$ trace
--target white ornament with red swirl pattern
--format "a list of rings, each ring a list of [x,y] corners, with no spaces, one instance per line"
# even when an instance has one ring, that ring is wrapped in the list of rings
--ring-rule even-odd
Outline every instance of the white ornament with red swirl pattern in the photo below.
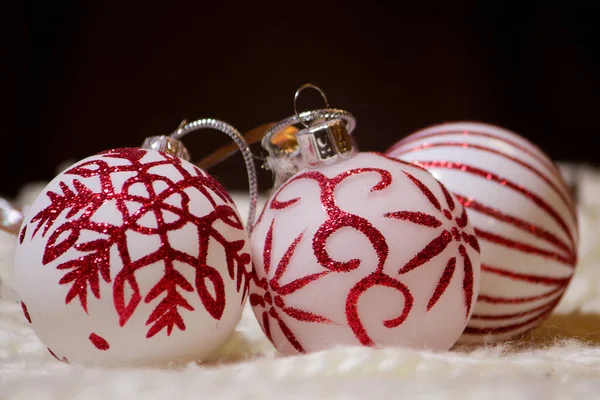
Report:
[[[38,336],[56,358],[65,361],[102,365],[153,364],[174,361],[202,360],[222,343],[238,322],[247,295],[251,266],[247,234],[234,204],[225,190],[215,179],[185,160],[159,151],[134,148],[112,150],[84,159],[56,177],[34,202],[21,229],[15,264],[16,283],[25,316]]]
[[[461,122],[433,126],[410,135],[389,149],[386,154],[424,167],[452,191],[467,209],[481,246],[482,266],[481,292],[472,317],[461,341],[478,342],[508,339],[519,335],[537,326],[549,315],[560,299],[573,274],[577,258],[578,232],[575,205],[567,186],[554,163],[534,145],[519,135],[501,128],[481,123]]]
[[[257,318],[267,336],[280,351],[286,354],[315,351],[338,345],[395,345],[447,350],[454,344],[467,324],[478,292],[480,264],[478,243],[463,207],[433,176],[423,169],[374,153],[359,153],[330,165],[300,170],[275,191],[260,215],[250,239],[255,272],[251,287],[250,302]]]

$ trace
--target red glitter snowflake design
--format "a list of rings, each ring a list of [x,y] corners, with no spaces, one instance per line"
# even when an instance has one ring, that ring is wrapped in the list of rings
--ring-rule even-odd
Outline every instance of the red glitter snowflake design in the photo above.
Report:
[[[462,231],[468,225],[468,216],[461,204],[461,216],[453,218],[455,225],[449,230],[445,229],[413,258],[399,270],[399,274],[404,274],[425,263],[442,253],[453,240],[459,243],[459,254],[463,260],[464,269],[463,288],[467,318],[471,309],[473,297],[473,267],[465,247],[465,243],[479,253],[480,249],[476,236]],[[428,200],[433,207],[442,212],[447,220],[452,221],[452,213],[456,206],[452,197],[445,187],[440,183],[440,187],[443,192],[448,208],[443,210],[440,203],[431,191],[415,177],[407,172],[403,173],[415,184]],[[424,213],[403,211],[384,214],[386,217],[409,221],[418,225],[436,228],[442,226],[442,221],[433,216]],[[427,306],[428,312],[436,304],[449,285],[455,271],[457,259],[453,257],[447,261],[445,269]]]
[[[266,292],[261,296],[255,293],[251,294],[249,300],[253,307],[258,306],[266,309],[262,314],[262,321],[264,330],[267,337],[272,340],[269,317],[274,319],[287,339],[297,351],[304,352],[303,348],[289,327],[285,323],[280,314],[281,313],[300,321],[311,322],[330,322],[327,318],[313,313],[292,307],[286,306],[283,297],[291,294],[302,288],[311,282],[331,272],[327,271],[320,273],[309,275],[301,279],[296,280],[288,284],[281,286],[279,280],[286,270],[298,244],[302,239],[304,234],[302,233],[291,244],[278,264],[273,277],[268,282],[266,278],[259,279],[255,278],[255,284]],[[273,229],[275,220],[273,220],[270,226],[265,242],[265,247],[263,253],[265,275],[271,270],[271,256],[273,233]]]
[[[385,236],[366,219],[340,209],[335,201],[334,192],[336,187],[348,177],[364,173],[378,173],[381,180],[370,189],[372,193],[383,190],[392,184],[392,176],[388,171],[377,168],[357,168],[342,173],[332,178],[328,178],[320,172],[312,171],[299,174],[282,186],[270,203],[270,209],[281,210],[298,203],[300,197],[281,202],[277,198],[284,188],[301,179],[315,180],[320,185],[320,200],[328,218],[317,230],[312,240],[313,251],[320,265],[324,267],[325,271],[305,276],[282,286],[279,282],[304,235],[300,234],[290,245],[277,265],[272,279],[258,278],[255,271],[254,284],[265,292],[261,295],[254,293],[250,295],[251,306],[264,308],[261,318],[264,332],[271,339],[271,318],[275,321],[290,344],[299,352],[305,351],[285,321],[283,316],[304,322],[331,323],[327,318],[307,311],[286,306],[284,297],[331,273],[344,273],[358,268],[362,261],[357,259],[341,262],[332,259],[326,249],[327,239],[340,229],[349,227],[363,233],[370,242],[378,258],[377,269],[356,283],[347,295],[345,313],[348,324],[361,344],[366,345],[375,344],[367,332],[358,313],[358,299],[369,289],[375,286],[384,286],[397,290],[404,297],[404,306],[399,316],[383,322],[384,327],[393,328],[399,326],[406,320],[413,306],[413,296],[405,284],[383,272],[389,249]],[[466,316],[469,315],[473,293],[473,269],[464,244],[480,251],[475,236],[462,232],[469,222],[463,208],[461,216],[455,219],[456,226],[450,230],[445,230],[399,270],[400,276],[426,263],[440,254],[453,241],[460,242],[459,252],[465,269],[463,284],[465,298]],[[443,223],[434,216],[422,212],[401,211],[384,214],[385,217],[398,219],[438,229]],[[443,210],[438,200],[424,184],[412,175],[405,173],[412,183],[416,185],[434,207],[451,220],[455,205],[451,196],[440,183],[449,208]],[[432,309],[449,285],[456,266],[456,257],[448,259],[447,265],[428,304],[427,310]],[[266,236],[263,254],[265,276],[269,273],[271,266],[271,254],[275,219],[273,219]],[[402,164],[406,163],[392,159],[390,160]]]
[[[209,314],[219,321],[225,306],[225,294],[223,278],[216,268],[207,264],[209,239],[224,247],[229,277],[236,280],[236,290],[246,296],[250,275],[246,268],[250,261],[249,253],[242,252],[245,240],[229,241],[213,226],[219,221],[235,229],[244,230],[243,225],[232,206],[233,202],[224,189],[217,181],[196,168],[191,172],[183,166],[181,159],[161,153],[163,159],[150,162],[140,161],[148,152],[142,149],[128,148],[113,150],[103,153],[97,158],[79,164],[65,172],[65,176],[72,176],[73,190],[63,182],[59,183],[62,193],[48,192],[51,204],[34,216],[30,223],[37,223],[32,238],[41,230],[43,238],[50,232],[43,256],[44,265],[56,260],[72,248],[84,254],[78,258],[60,263],[56,268],[66,272],[58,284],[71,285],[64,302],[78,298],[82,308],[87,312],[88,292],[100,299],[100,279],[113,285],[113,301],[120,325],[124,326],[134,313],[142,300],[148,303],[162,297],[146,320],[148,339],[165,328],[169,336],[174,327],[184,331],[186,327],[180,309],[195,310],[180,293],[195,291]],[[179,229],[191,223],[198,233],[198,257],[173,248],[169,242],[168,233]],[[161,243],[159,249],[132,262],[127,237],[128,231],[143,235],[158,235]],[[142,293],[134,272],[158,262],[164,262],[164,276],[146,293]],[[215,209],[200,218],[190,213],[190,190],[198,190]],[[94,221],[93,216],[107,202],[113,202],[123,218],[121,224]],[[182,178],[176,182],[154,172],[160,166],[173,166]],[[133,176],[125,180],[120,190],[115,189],[112,179],[113,173],[134,172]],[[111,249],[115,249],[121,258],[122,269],[111,277]],[[101,188],[99,193],[93,191],[77,178],[99,177]],[[190,283],[176,267],[176,263],[190,267],[195,271],[195,281]],[[79,239],[85,231],[98,234],[101,238],[84,242]],[[142,184],[148,196],[130,193],[132,186]],[[157,221],[154,227],[145,226],[141,220],[148,215]],[[124,165],[111,165],[104,159],[120,159],[129,162]],[[66,221],[54,229],[54,222],[66,212]],[[215,196],[229,204],[217,204]],[[167,186],[164,190],[157,192],[157,185]]]

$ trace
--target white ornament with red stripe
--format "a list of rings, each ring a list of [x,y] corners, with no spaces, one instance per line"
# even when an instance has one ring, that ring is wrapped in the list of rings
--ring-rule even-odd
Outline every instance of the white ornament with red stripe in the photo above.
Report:
[[[480,264],[477,240],[462,206],[433,176],[423,169],[374,153],[356,153],[340,116],[353,124],[352,117],[340,111],[319,110],[302,114],[301,119],[332,118],[301,131],[297,136],[299,146],[296,163],[301,169],[276,190],[261,213],[250,239],[255,272],[251,287],[250,302],[262,329],[278,350],[285,354],[316,351],[339,345],[388,345],[447,350],[456,342],[469,319],[478,290]],[[277,126],[271,132],[298,121],[292,118]],[[276,153],[269,142],[266,147],[272,155]]]
[[[113,149],[85,159],[72,166],[52,180],[31,206],[21,229],[15,260],[15,281],[26,319],[52,355],[61,361],[103,365],[147,365],[203,360],[225,341],[238,322],[247,296],[251,265],[248,237],[233,201],[219,182],[187,160],[187,152],[181,142],[171,137],[150,137],[142,148]],[[196,129],[206,127],[224,129],[219,120],[199,120],[187,125],[177,132],[179,136]]]
[[[567,186],[555,164],[537,147],[519,135],[499,127],[473,122],[458,122],[433,126],[414,133],[390,148],[387,155],[414,163],[427,169],[453,193],[467,209],[481,246],[482,266],[482,279],[480,293],[472,318],[460,341],[481,342],[513,338],[537,326],[549,315],[562,296],[573,274],[576,263],[578,234],[575,205]]]

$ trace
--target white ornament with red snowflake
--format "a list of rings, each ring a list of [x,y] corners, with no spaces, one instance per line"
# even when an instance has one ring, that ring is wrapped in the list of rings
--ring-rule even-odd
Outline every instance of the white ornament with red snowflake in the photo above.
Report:
[[[555,164],[533,144],[517,134],[498,127],[480,123],[462,122],[437,125],[412,134],[389,149],[387,154],[422,166],[447,186],[467,209],[482,248],[482,274],[481,291],[471,320],[461,341],[480,342],[513,338],[539,325],[552,311],[560,299],[573,274],[577,258],[577,223],[575,206],[567,186]]]
[[[359,153],[343,161],[313,169],[305,169],[296,174],[277,190],[265,206],[250,238],[255,271],[251,287],[250,303],[263,330],[276,347],[285,354],[321,350],[337,345],[394,345],[447,350],[455,343],[466,325],[478,293],[480,264],[478,244],[463,208],[432,175],[420,168],[373,153]]]
[[[247,234],[231,198],[217,181],[190,163],[172,155],[152,150],[128,148],[113,150],[84,159],[56,177],[34,202],[21,229],[15,264],[16,286],[21,297],[24,314],[40,339],[57,359],[90,364],[119,365],[130,364],[145,365],[179,361],[202,360],[224,342],[238,321],[247,295],[251,266]]]

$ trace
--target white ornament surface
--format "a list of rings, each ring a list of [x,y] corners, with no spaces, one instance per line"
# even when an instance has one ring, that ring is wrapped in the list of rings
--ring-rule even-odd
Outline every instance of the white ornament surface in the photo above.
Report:
[[[462,206],[426,170],[374,153],[360,153],[347,160],[325,167],[300,171],[280,187],[266,204],[250,238],[256,275],[251,286],[250,303],[263,330],[277,348],[285,354],[316,351],[339,345],[388,345],[447,350],[455,343],[466,325],[478,292],[480,262],[477,242]]]
[[[461,341],[476,342],[509,339],[533,328],[549,315],[560,299],[573,274],[577,258],[578,232],[575,207],[567,186],[555,164],[534,145],[519,135],[501,128],[481,123],[461,122],[434,126],[414,133],[390,148],[386,154],[420,165],[427,169],[461,200],[468,212],[481,246],[482,276],[480,295],[470,322]]]
[[[111,365],[144,365],[204,359],[226,340],[239,320],[247,294],[251,266],[247,234],[233,202],[219,183],[189,162],[153,150],[117,149],[82,160],[57,176],[36,199],[26,215],[15,257],[15,285],[22,301],[23,310],[40,340],[58,359],[77,363]]]

